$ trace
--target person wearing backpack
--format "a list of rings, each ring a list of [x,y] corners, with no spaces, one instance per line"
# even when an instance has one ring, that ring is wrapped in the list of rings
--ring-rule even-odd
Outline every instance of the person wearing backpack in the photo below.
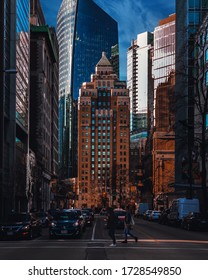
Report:
[[[136,242],[138,241],[138,237],[131,233],[132,220],[133,218],[131,214],[130,208],[129,205],[126,207],[126,213],[124,223],[124,230],[125,240],[121,242],[123,243],[127,243],[127,241],[128,235],[135,239],[135,243]]]

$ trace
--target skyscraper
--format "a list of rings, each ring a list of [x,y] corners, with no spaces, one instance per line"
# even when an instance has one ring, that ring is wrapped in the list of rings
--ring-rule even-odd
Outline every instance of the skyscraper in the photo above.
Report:
[[[97,64],[95,73],[91,77],[91,82],[86,82],[82,85],[78,101],[78,137],[79,141],[78,152],[78,174],[79,206],[85,205],[92,206],[100,206],[108,204],[112,205],[114,201],[125,203],[128,198],[129,188],[129,149],[130,142],[129,127],[129,96],[126,87],[126,83],[118,80],[117,75],[113,72],[113,68],[103,51],[102,57]]]
[[[1,198],[1,215],[3,216],[12,209],[21,210],[27,210],[27,196],[28,190],[27,171],[29,146],[28,142],[29,128],[29,8],[30,0],[5,0],[1,2],[2,21],[1,26],[1,43],[2,56],[0,59],[2,61],[1,70],[1,86],[2,90],[1,107],[1,140],[0,145],[1,152],[0,156],[1,168],[0,194]]]
[[[129,89],[130,103],[130,127],[131,131],[147,131],[148,107],[148,96],[151,80],[152,78],[150,68],[151,70],[151,66],[149,56],[150,56],[153,42],[153,34],[149,32],[145,32],[137,35],[137,40],[133,40],[131,45],[128,50],[127,57],[127,88]]]
[[[92,0],[63,0],[58,14],[57,31],[59,46],[59,132],[59,152],[60,174],[62,178],[75,177],[77,172],[76,164],[77,160],[77,101],[78,95],[82,82],[87,81],[94,70],[93,69],[100,57],[100,52],[105,51],[110,58],[111,47],[118,44],[118,28],[116,22]]]
[[[183,1],[176,1],[176,88],[175,92],[176,96],[176,114],[175,131],[176,135],[175,166],[175,174],[176,188],[183,190],[187,190],[190,189],[190,197],[192,194],[191,188],[192,182],[192,153],[194,146],[194,83],[193,74],[195,51],[195,36],[201,23],[202,23],[204,17],[208,11],[208,1],[204,0],[199,0],[195,1],[191,0],[185,0]],[[186,172],[184,168],[184,167],[186,167]]]

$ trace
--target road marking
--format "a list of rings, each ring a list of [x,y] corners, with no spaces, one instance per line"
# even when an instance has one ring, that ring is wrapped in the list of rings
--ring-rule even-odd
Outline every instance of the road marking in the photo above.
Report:
[[[91,248],[96,249],[124,249],[128,248],[129,251],[129,249],[140,250],[142,249],[142,251],[145,250],[177,250],[184,251],[182,250],[197,251],[208,251],[208,248],[204,248],[196,247],[192,248],[190,247],[186,248],[178,247],[154,247],[150,246],[146,247],[138,246],[126,246],[117,244],[117,246],[115,247],[109,247],[109,245],[101,246],[99,246],[87,247],[87,249]],[[50,246],[32,247],[27,247],[23,246],[13,247],[3,246],[5,247],[1,247],[1,249],[13,249],[11,250],[18,249],[30,249],[28,250],[35,249],[39,250],[46,249],[62,249],[60,250],[67,249],[75,249],[77,250],[82,249],[86,249],[86,246],[65,246],[64,248],[59,246]]]
[[[94,241],[95,233],[95,231],[97,220],[96,221],[94,224],[92,234],[91,240]]]

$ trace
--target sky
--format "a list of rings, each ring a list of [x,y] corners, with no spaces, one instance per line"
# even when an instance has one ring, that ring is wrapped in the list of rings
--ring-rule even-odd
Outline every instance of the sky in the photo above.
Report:
[[[119,34],[120,60],[120,80],[126,80],[126,69],[127,51],[128,47],[130,47],[132,39],[136,39],[138,34],[146,31],[153,32],[155,27],[158,25],[159,20],[168,17],[170,14],[175,13],[175,0],[109,0],[94,0],[99,6],[118,22]],[[43,9],[47,24],[56,27],[56,20],[57,14],[61,4],[62,0],[40,0]]]

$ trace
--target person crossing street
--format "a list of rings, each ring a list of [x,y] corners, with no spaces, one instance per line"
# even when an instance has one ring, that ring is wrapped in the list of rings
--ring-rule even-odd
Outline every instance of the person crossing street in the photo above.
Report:
[[[124,233],[125,237],[124,241],[121,242],[123,243],[127,243],[128,235],[135,239],[135,243],[136,242],[138,241],[138,237],[131,233],[132,219],[132,217],[129,205],[126,208],[126,213],[124,223]]]

